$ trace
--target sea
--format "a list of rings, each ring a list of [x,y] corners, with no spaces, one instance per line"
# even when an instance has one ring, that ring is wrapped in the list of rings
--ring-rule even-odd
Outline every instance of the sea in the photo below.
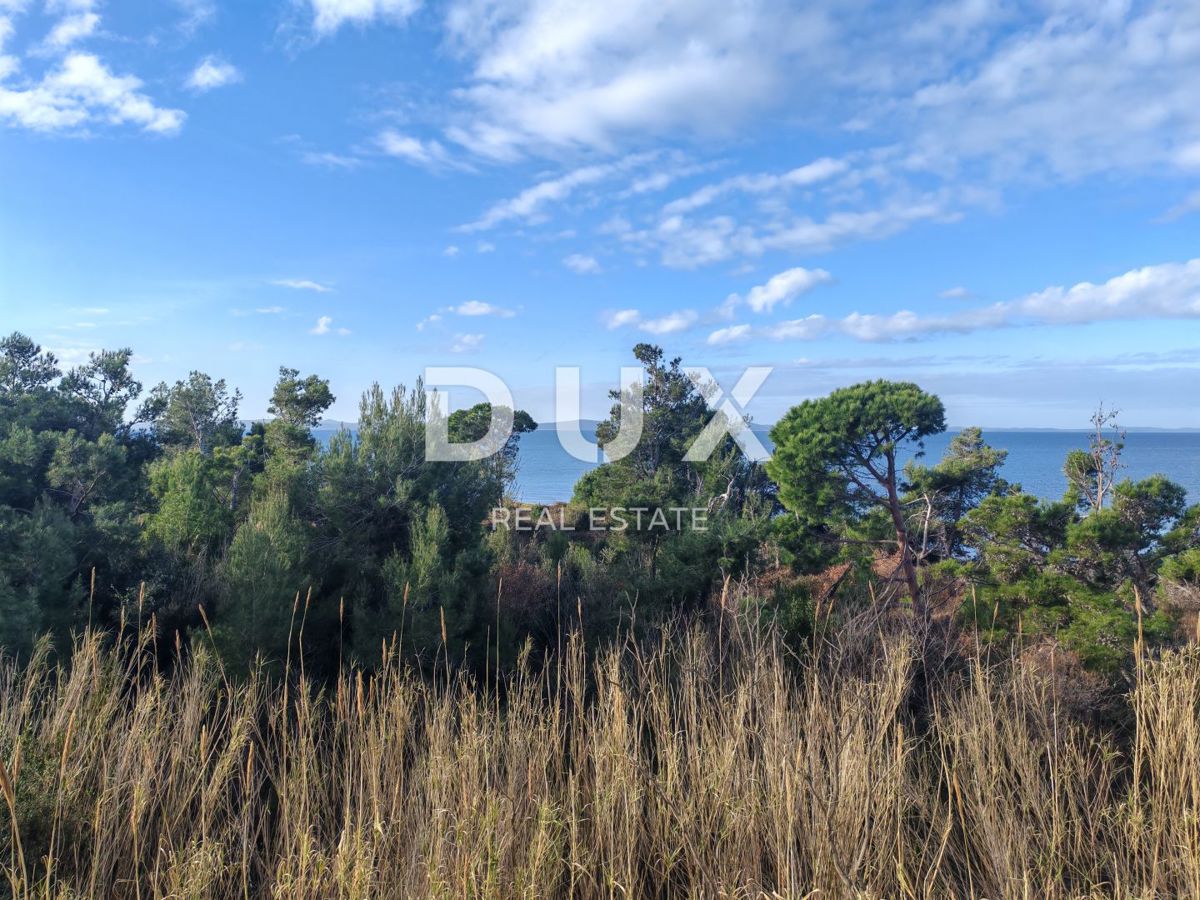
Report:
[[[984,429],[984,438],[991,446],[1009,451],[1001,473],[1003,478],[1044,499],[1060,499],[1067,483],[1061,469],[1068,451],[1088,447],[1087,431]],[[563,450],[553,425],[520,436],[516,480],[512,490],[513,496],[522,502],[543,504],[570,500],[577,479],[598,464],[578,460]],[[1200,431],[1145,430],[1131,430],[1126,434],[1120,478],[1139,479],[1161,473],[1187,489],[1190,503],[1200,503]],[[926,440],[922,462],[930,464],[939,460],[957,431],[951,430]],[[313,432],[324,444],[338,428],[327,425]],[[595,423],[581,423],[583,435],[595,443]],[[754,429],[769,451],[771,446],[764,426],[754,425]],[[912,457],[903,453],[903,462]]]
[[[1062,470],[1064,459],[1070,450],[1088,448],[1088,433],[1083,431],[1035,430],[984,430],[984,440],[992,446],[1009,452],[1000,474],[1009,482],[1019,484],[1026,491],[1046,499],[1060,499],[1067,487]],[[1155,474],[1163,474],[1187,489],[1190,503],[1200,502],[1200,432],[1145,430],[1126,433],[1120,478],[1140,479]],[[554,428],[541,428],[520,438],[517,476],[513,491],[515,498],[524,502],[541,504],[571,499],[576,480],[596,465],[576,459],[562,449]],[[957,431],[948,431],[925,440],[923,463],[930,464],[939,460]],[[584,435],[594,440],[594,426],[584,425]],[[768,450],[772,448],[764,431],[756,431]]]

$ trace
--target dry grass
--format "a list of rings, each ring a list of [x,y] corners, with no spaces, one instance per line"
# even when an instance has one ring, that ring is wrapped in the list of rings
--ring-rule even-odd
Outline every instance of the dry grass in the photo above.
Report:
[[[350,673],[325,694],[258,676],[233,684],[202,654],[163,677],[84,638],[67,672],[36,659],[25,672],[0,669],[0,790],[14,826],[0,832],[0,889],[18,897],[349,897],[1131,897],[1200,896],[1200,654],[1193,650],[1144,663],[1132,699],[1137,731],[1125,752],[1061,711],[1054,680],[1015,664],[920,680],[917,641],[902,634],[880,639],[870,651],[831,648],[800,665],[773,642],[717,650],[712,639],[691,632],[652,648],[616,647],[589,659],[574,641],[559,668],[538,676],[525,670],[509,676],[501,691],[455,679],[441,686],[390,663],[374,680]]]

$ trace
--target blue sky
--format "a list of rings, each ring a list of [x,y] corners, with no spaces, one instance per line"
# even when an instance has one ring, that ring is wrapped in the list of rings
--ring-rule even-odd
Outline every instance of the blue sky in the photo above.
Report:
[[[555,365],[583,366],[585,416],[599,416],[634,343],[648,339],[731,382],[746,364],[778,367],[747,411],[768,423],[797,401],[870,376],[914,380],[944,397],[953,424],[1079,426],[1100,400],[1119,407],[1127,425],[1200,427],[1200,102],[1200,3],[1099,0],[955,0],[939,3],[730,0],[450,0],[160,0],[0,0],[0,326],[27,332],[72,364],[97,347],[133,346],[139,375],[147,385],[201,368],[242,388],[246,416],[262,415],[279,364],[331,378],[337,418],[355,419],[358,394],[373,381],[410,384],[426,365],[475,365],[500,373],[536,418],[550,418]]]

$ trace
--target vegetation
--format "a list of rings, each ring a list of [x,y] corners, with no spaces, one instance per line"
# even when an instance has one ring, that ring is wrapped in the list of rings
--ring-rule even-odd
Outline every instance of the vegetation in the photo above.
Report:
[[[69,670],[51,670],[42,654],[20,675],[8,664],[0,674],[0,811],[16,823],[0,841],[0,870],[15,897],[708,897],[731,896],[962,897],[1196,896],[1200,891],[1195,764],[1200,748],[1200,658],[1194,648],[1143,662],[1125,709],[1132,723],[1123,742],[1075,719],[1064,681],[1018,659],[990,664],[983,658],[931,680],[920,647],[931,635],[868,618],[799,663],[775,640],[738,632],[721,642],[700,633],[668,634],[648,649],[629,643],[590,656],[573,636],[554,670],[515,669],[500,681],[428,680],[389,654],[373,679],[346,671],[319,693],[307,678],[282,683],[255,669],[245,680],[227,681],[206,651],[158,676],[147,653],[119,657],[95,634],[82,639]]]
[[[924,459],[923,440],[946,429],[942,403],[913,384],[872,381],[798,404],[772,430],[777,452],[765,467],[748,462],[729,437],[702,463],[685,457],[711,416],[701,387],[657,346],[633,348],[647,375],[641,389],[614,393],[611,417],[597,430],[602,447],[619,448],[624,416],[641,412],[642,440],[581,479],[569,504],[521,512],[560,526],[521,531],[488,528],[493,509],[505,506],[530,416],[513,410],[514,436],[488,460],[427,462],[425,388],[370,389],[361,400],[358,427],[319,443],[312,432],[334,400],[326,380],[282,367],[265,423],[243,423],[238,390],[202,372],[142,394],[127,350],[101,352],[71,371],[18,333],[0,341],[0,791],[10,819],[0,862],[14,896],[718,896],[1175,895],[1200,893],[1195,762],[1199,748],[1200,510],[1165,476],[1120,481],[1122,436],[1110,411],[1097,412],[1089,446],[1066,457],[1064,497],[1045,502],[1003,479],[1004,456],[975,428],[956,434],[941,460]],[[453,441],[479,440],[493,412],[485,404],[448,415]],[[592,508],[637,510],[642,528],[588,530]]]

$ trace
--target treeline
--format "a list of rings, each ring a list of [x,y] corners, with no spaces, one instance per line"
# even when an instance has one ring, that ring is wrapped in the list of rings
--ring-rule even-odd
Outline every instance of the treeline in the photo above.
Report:
[[[1005,452],[989,447],[977,429],[956,436],[942,461],[899,464],[906,451],[946,428],[942,403],[909,383],[870,382],[799,404],[771,432],[777,453],[766,467],[751,464],[727,436],[705,463],[684,456],[711,416],[700,390],[659,347],[638,344],[633,353],[645,369],[642,437],[632,453],[583,476],[564,515],[579,516],[589,507],[704,508],[706,530],[682,526],[616,532],[491,530],[486,523],[512,482],[521,434],[537,426],[518,410],[514,435],[498,455],[480,462],[429,462],[425,460],[426,394],[421,384],[388,392],[375,385],[361,399],[358,426],[320,446],[311,433],[334,400],[327,380],[283,367],[272,395],[269,421],[243,427],[237,390],[203,372],[144,391],[131,370],[131,350],[103,351],[69,372],[27,336],[15,334],[0,341],[0,646],[8,655],[27,656],[42,633],[65,651],[72,633],[90,624],[116,635],[154,628],[164,660],[197,639],[213,642],[228,670],[245,671],[260,657],[270,666],[300,665],[313,677],[331,679],[344,664],[375,668],[385,652],[476,669],[510,665],[526,646],[539,658],[579,627],[596,641],[671,618],[740,615],[777,626],[796,645],[864,603],[965,624],[983,641],[1056,639],[1090,668],[1114,673],[1129,662],[1139,632],[1144,646],[1174,640],[1189,628],[1200,583],[1200,508],[1187,506],[1184,489],[1160,476],[1136,482],[1118,480],[1120,442],[1101,415],[1092,444],[1064,461],[1070,489],[1059,502],[1042,502],[1000,477]],[[485,432],[490,409],[483,405],[450,415],[451,439],[474,440]],[[614,391],[612,417],[599,428],[601,445],[617,439],[625,397]]]

